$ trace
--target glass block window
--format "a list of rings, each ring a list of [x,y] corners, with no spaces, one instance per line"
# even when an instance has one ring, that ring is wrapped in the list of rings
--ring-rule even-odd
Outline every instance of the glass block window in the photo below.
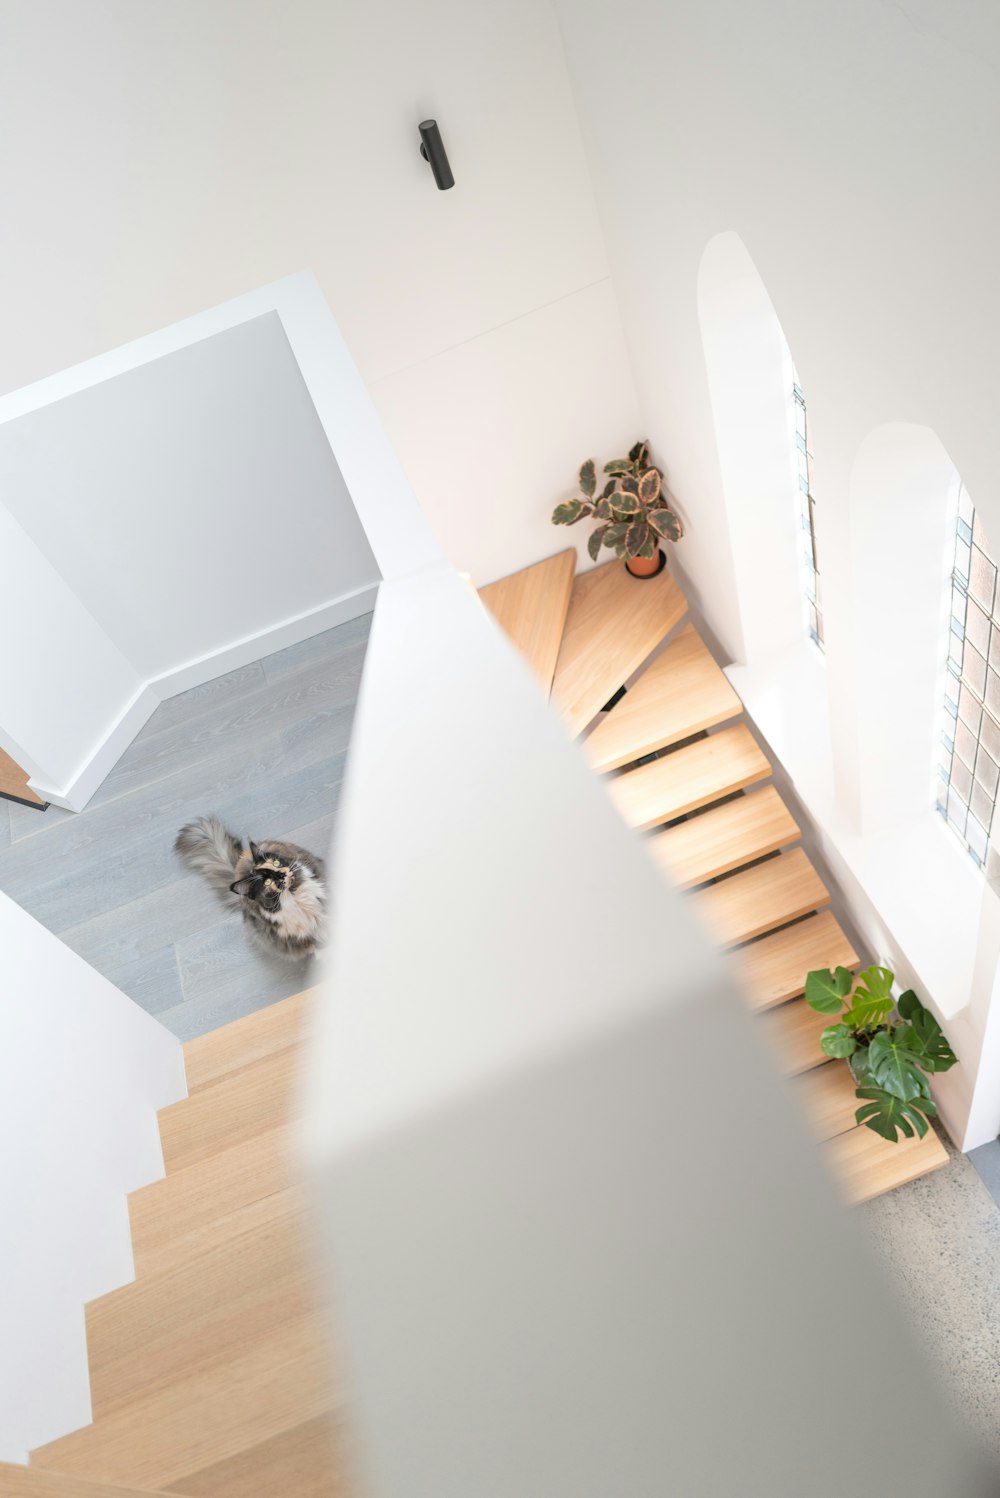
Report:
[[[944,711],[938,762],[937,807],[979,866],[985,863],[1000,781],[1000,601],[997,584],[997,570],[972,501],[963,485],[959,493],[950,588],[950,610]]]
[[[821,579],[817,556],[815,514],[815,501],[812,488],[812,455],[809,443],[807,408],[802,390],[796,376],[793,385],[793,410],[795,429],[795,447],[798,511],[800,534],[799,549],[805,599],[805,618],[807,630],[811,638],[821,650],[825,649],[824,627],[822,605]]]

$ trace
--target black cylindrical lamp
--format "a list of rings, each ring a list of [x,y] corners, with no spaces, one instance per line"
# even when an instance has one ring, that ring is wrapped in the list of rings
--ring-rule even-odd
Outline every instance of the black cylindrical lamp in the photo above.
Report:
[[[422,142],[420,149],[421,154],[431,167],[437,187],[442,191],[454,187],[454,179],[436,120],[430,119],[421,122],[419,128]]]

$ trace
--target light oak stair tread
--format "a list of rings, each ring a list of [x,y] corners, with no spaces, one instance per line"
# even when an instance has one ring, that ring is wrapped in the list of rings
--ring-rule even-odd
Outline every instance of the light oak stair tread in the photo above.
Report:
[[[804,1103],[805,1109],[818,1139],[826,1140],[857,1127],[855,1113],[863,1104],[856,1098],[856,1084],[845,1061],[841,1060],[827,1066],[821,1067],[795,1079],[794,1087]]]
[[[796,999],[762,1013],[758,1018],[777,1057],[779,1066],[786,1075],[796,1075],[830,1062],[830,1058],[820,1049],[820,1038],[824,1029],[835,1022],[834,1016],[820,1014],[811,1009],[804,999]]]
[[[831,912],[823,911],[784,930],[763,938],[735,954],[751,1006],[755,1009],[766,1009],[803,994],[807,972],[817,969],[834,968],[839,965],[853,969],[858,966],[858,957],[846,935]]]
[[[708,804],[770,775],[771,766],[746,726],[741,724],[721,731],[611,779],[607,783],[612,798],[626,822],[638,831],[651,828]]]
[[[157,1498],[163,1491],[94,1482],[82,1478],[25,1466],[0,1464],[0,1498]]]
[[[188,1474],[221,1462],[268,1439],[327,1412],[335,1395],[331,1381],[330,1351],[320,1315],[314,1314],[289,1321],[267,1336],[249,1334],[229,1358],[213,1360],[207,1367],[194,1367],[180,1380],[140,1395],[86,1428],[33,1452],[31,1461],[38,1467],[141,1488],[165,1489]]]
[[[728,876],[718,883],[696,891],[691,898],[718,945],[728,946],[751,939],[818,909],[829,902],[830,895],[804,850],[796,848]]]
[[[479,589],[479,597],[511,641],[524,656],[548,695],[551,688],[570,602],[576,565],[576,551],[571,548]]]
[[[313,987],[185,1043],[184,1056],[189,1093],[193,1094],[227,1075],[301,1041],[305,1036],[308,1019],[320,990]]]
[[[319,1416],[273,1436],[236,1455],[199,1472],[186,1475],[170,1486],[169,1492],[182,1498],[247,1498],[251,1495],[286,1495],[290,1498],[349,1498],[357,1491],[349,1476],[343,1453],[346,1442],[341,1423],[332,1417]]]
[[[856,1204],[866,1201],[939,1169],[948,1163],[948,1151],[932,1127],[923,1138],[898,1139],[894,1144],[863,1125],[840,1134],[823,1145],[832,1170],[840,1181],[849,1201]]]
[[[94,1420],[98,1425],[119,1409],[157,1391],[183,1388],[186,1379],[217,1364],[233,1360],[242,1350],[314,1311],[315,1291],[311,1264],[305,1251],[303,1203],[299,1192],[287,1191],[268,1201],[281,1201],[283,1210],[238,1236],[228,1238],[207,1252],[178,1261],[88,1304],[86,1316]]]
[[[159,1119],[165,1164],[168,1172],[193,1164],[241,1140],[277,1127],[289,1116],[295,1091],[299,1083],[302,1055],[300,1046],[293,1045],[265,1056],[160,1112]]]
[[[639,581],[628,574],[622,561],[616,560],[576,576],[553,681],[552,697],[573,735],[579,734],[671,631],[687,611],[686,599],[667,568],[654,578]]]
[[[601,772],[617,768],[739,715],[743,711],[741,701],[694,628],[690,623],[646,668],[615,707],[598,722],[585,741],[585,752],[592,767]]]
[[[242,1141],[171,1174],[131,1195],[129,1204],[136,1275],[140,1278],[178,1262],[178,1256],[193,1257],[246,1230],[251,1222],[265,1222],[276,1209],[275,1205],[292,1184],[292,1125],[288,1124]]]
[[[37,807],[40,811],[45,809],[47,804],[28,784],[30,776],[9,756],[0,748],[0,793]]]
[[[800,835],[800,830],[775,788],[767,786],[700,813],[677,826],[660,831],[649,839],[649,849],[667,877],[678,887],[687,888],[731,871],[796,841]]]

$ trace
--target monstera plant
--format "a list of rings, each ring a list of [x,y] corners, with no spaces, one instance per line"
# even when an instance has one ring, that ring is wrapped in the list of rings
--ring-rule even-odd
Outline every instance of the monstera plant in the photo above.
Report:
[[[935,1017],[922,1005],[913,990],[906,990],[896,1002],[891,994],[895,975],[886,967],[872,966],[862,971],[856,980],[848,968],[810,971],[805,986],[805,1000],[817,1013],[839,1017],[821,1033],[820,1047],[828,1056],[847,1059],[856,1085],[856,1094],[861,1104],[855,1119],[888,1140],[897,1143],[899,1135],[923,1138],[937,1110],[931,1098],[927,1075],[947,1071],[957,1061]]]
[[[603,546],[613,550],[635,577],[654,576],[662,566],[659,550],[660,540],[675,542],[684,534],[681,522],[664,498],[662,472],[649,462],[648,442],[635,443],[626,458],[612,460],[603,466],[607,480],[599,496],[596,466],[592,458],[584,462],[579,472],[580,495],[558,505],[553,511],[552,522],[558,525],[571,525],[584,518],[593,517],[600,522],[589,538],[588,551],[595,562]]]

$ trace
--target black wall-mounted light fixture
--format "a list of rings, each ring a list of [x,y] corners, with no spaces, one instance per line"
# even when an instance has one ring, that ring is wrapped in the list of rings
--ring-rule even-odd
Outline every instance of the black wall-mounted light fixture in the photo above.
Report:
[[[419,128],[421,139],[420,153],[430,165],[438,188],[443,191],[454,186],[454,179],[436,120],[429,119],[421,122]]]

